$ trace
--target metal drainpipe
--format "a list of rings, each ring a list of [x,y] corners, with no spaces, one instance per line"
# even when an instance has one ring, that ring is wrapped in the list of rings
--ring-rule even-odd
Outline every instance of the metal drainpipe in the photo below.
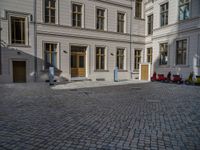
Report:
[[[130,21],[130,68],[131,80],[133,78],[132,73],[132,20],[133,14],[132,16],[133,10],[133,0],[131,0],[131,8]]]
[[[1,41],[1,30],[2,32],[1,23],[1,17],[0,19],[0,76],[2,73],[2,57],[1,59],[2,55],[2,49],[1,46],[2,48],[1,44],[2,46]]]
[[[37,79],[37,73],[38,75],[37,68],[37,32],[36,34],[37,30],[37,22],[36,24],[37,20],[37,9],[36,11],[37,7],[36,9],[37,5],[37,0],[34,0],[34,80],[36,83]]]

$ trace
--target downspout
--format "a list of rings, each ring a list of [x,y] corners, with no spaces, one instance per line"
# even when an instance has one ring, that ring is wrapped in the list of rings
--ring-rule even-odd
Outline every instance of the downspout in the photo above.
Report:
[[[36,9],[37,5],[37,0],[34,0],[34,80],[36,83],[37,79],[37,72],[38,74],[37,69],[37,32],[36,34],[37,30],[37,22],[36,24],[37,20],[37,9],[36,11],[37,7]]]
[[[0,76],[2,73],[2,48],[1,35],[2,28],[1,27],[1,17],[0,19]]]
[[[130,70],[131,80],[133,78],[132,69],[132,21],[133,13],[132,15],[133,11],[133,0],[131,0],[131,8],[130,21]]]

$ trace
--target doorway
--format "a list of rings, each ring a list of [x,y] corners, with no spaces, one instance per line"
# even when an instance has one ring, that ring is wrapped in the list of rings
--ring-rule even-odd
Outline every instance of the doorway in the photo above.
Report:
[[[26,62],[24,61],[13,61],[13,82],[17,83],[21,83],[26,82]]]
[[[71,49],[71,77],[85,77],[86,75],[86,47],[76,46],[72,46]]]

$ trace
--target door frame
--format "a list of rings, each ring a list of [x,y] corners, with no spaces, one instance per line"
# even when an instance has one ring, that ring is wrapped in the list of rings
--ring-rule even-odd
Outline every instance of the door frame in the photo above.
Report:
[[[28,72],[29,61],[26,59],[17,58],[13,58],[9,60],[9,65],[10,63],[9,67],[10,65],[9,71],[11,82],[15,83],[14,82],[13,75],[13,61],[24,61],[26,64],[26,69],[25,67],[26,71],[26,82],[29,82],[29,77],[28,79],[29,75],[28,77],[29,71]]]
[[[89,59],[90,61],[89,56],[89,45],[83,44],[69,44],[69,71],[70,77],[71,79],[76,78],[88,78],[89,70]],[[72,77],[71,74],[71,54],[72,46],[83,47],[85,47],[85,77]]]
[[[151,63],[140,63],[139,68],[139,80],[141,80],[142,73],[141,75],[142,71],[141,66],[144,65],[148,65],[148,80],[146,81],[150,81],[151,77]]]

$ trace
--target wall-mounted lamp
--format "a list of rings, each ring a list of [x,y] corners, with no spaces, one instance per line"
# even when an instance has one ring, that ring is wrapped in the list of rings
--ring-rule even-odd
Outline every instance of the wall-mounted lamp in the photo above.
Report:
[[[66,54],[69,53],[65,50],[62,51]]]

